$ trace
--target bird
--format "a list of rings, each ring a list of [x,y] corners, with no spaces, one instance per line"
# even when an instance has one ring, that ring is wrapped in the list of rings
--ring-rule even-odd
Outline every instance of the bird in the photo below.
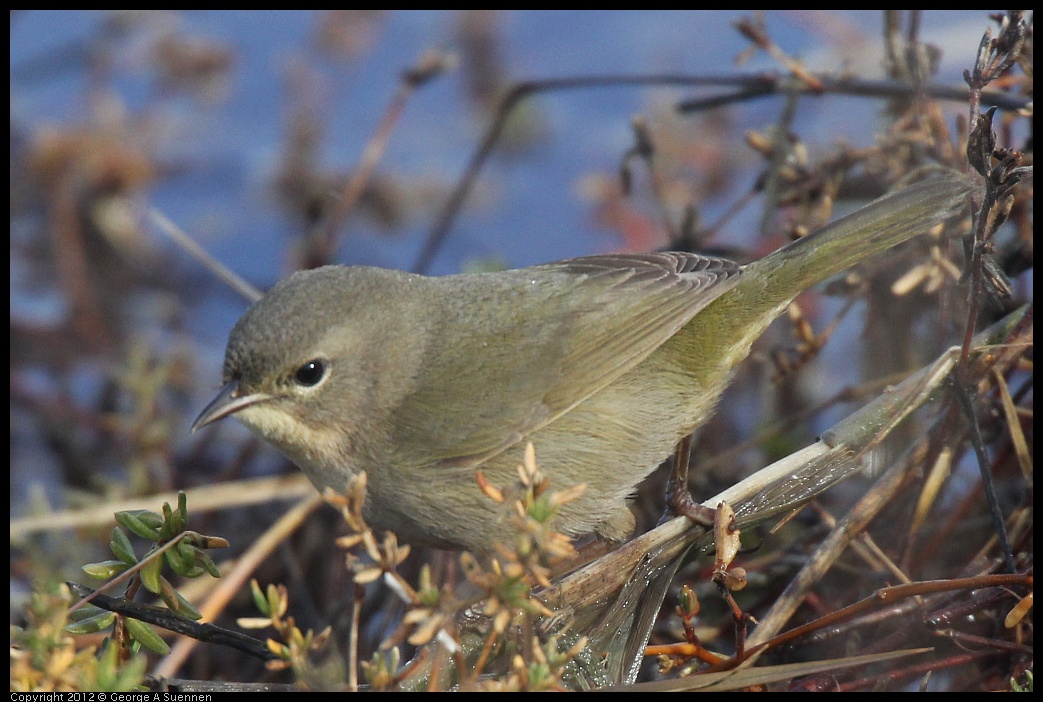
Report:
[[[319,489],[344,490],[351,477],[365,471],[368,486],[363,513],[369,524],[417,545],[490,554],[498,543],[510,543],[514,528],[501,505],[482,494],[475,476],[479,469],[492,485],[512,484],[525,446],[532,441],[545,475],[556,490],[584,484],[582,495],[560,507],[556,529],[569,536],[593,535],[616,543],[628,538],[636,522],[627,504],[637,485],[713,414],[720,397],[756,339],[800,292],[945,221],[964,210],[974,186],[969,177],[948,170],[890,193],[816,231],[744,266],[725,259],[681,252],[593,255],[511,270],[432,277],[375,267],[334,265],[293,273],[249,308],[230,331],[224,359],[222,389],[195,420],[193,431],[231,415],[295,462]]]

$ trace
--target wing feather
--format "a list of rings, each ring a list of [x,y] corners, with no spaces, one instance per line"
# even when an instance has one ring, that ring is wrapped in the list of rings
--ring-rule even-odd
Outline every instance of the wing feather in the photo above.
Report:
[[[432,344],[424,362],[424,375],[394,414],[392,440],[397,447],[424,447],[424,455],[437,457],[441,466],[471,470],[556,419],[639,364],[702,309],[738,282],[739,266],[727,260],[674,252],[648,254],[592,256],[499,273],[445,277],[447,295],[442,318],[431,321],[444,343]],[[398,456],[407,463],[420,456]]]

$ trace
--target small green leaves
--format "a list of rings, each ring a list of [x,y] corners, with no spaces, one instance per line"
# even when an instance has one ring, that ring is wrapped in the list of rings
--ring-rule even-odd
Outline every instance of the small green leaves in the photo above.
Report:
[[[374,653],[369,661],[361,661],[360,665],[366,682],[375,690],[390,690],[396,682],[396,678],[400,664],[400,653],[398,647],[392,647],[389,651],[385,652],[378,651]]]
[[[115,517],[117,522],[136,535],[142,538],[156,543],[161,540],[159,529],[163,524],[162,516],[147,510],[128,510],[130,511],[116,512]]]
[[[196,550],[186,543],[185,539],[180,539],[175,546],[166,550],[163,555],[165,560],[174,572],[183,577],[192,578],[197,577],[202,574],[203,569],[198,566],[196,562]]]
[[[186,494],[178,494],[177,508],[164,503],[161,513],[148,510],[129,510],[116,513],[115,518],[119,525],[112,532],[109,547],[117,559],[88,564],[82,568],[93,577],[107,579],[136,577],[145,590],[159,596],[169,610],[179,616],[194,620],[201,619],[201,614],[183,597],[163,574],[164,562],[176,574],[184,578],[195,578],[207,573],[220,578],[220,571],[206,550],[228,546],[226,539],[187,531],[188,517]],[[169,653],[169,647],[150,625],[126,615],[120,615],[89,606],[80,610],[80,617],[66,628],[69,633],[80,634],[97,633],[121,623],[129,638],[131,651],[143,648],[162,654]],[[132,544],[130,534],[150,542],[145,555],[139,559]],[[126,592],[137,593],[137,587],[131,579]],[[107,651],[118,647],[111,646],[99,656],[109,655]]]
[[[141,690],[140,685],[148,662],[146,657],[142,655],[136,655],[128,661],[120,661],[119,647],[114,645],[108,645],[99,653],[96,671],[96,686],[98,690],[113,691]]]

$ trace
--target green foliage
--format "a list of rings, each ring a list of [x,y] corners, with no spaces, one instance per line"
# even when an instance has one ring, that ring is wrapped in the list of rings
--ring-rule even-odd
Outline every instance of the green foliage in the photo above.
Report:
[[[207,573],[218,578],[220,573],[206,549],[222,547],[228,544],[223,538],[205,536],[188,530],[187,497],[181,492],[175,509],[165,502],[161,513],[145,510],[129,510],[116,513],[115,518],[119,525],[113,529],[109,546],[116,559],[87,564],[82,569],[92,577],[103,579],[128,579],[127,591],[132,597],[141,585],[149,592],[159,596],[171,613],[197,621],[202,615],[175,588],[163,573],[164,562],[176,575],[191,579]],[[169,653],[170,648],[152,626],[139,620],[88,607],[81,607],[80,617],[67,628],[68,633],[97,633],[111,626],[122,647],[137,650],[140,646],[162,655]],[[151,543],[144,556],[138,559],[130,538],[124,530]]]
[[[38,592],[33,595],[27,612],[28,624],[25,628],[11,627],[11,650],[10,687],[12,691],[24,692],[33,691],[38,692],[101,691],[112,692],[140,690],[147,662],[144,656],[135,654],[121,659],[117,646],[108,641],[97,655],[94,647],[77,647],[76,639],[69,632],[78,628],[77,634],[98,630],[89,621],[100,621],[106,614],[113,621],[116,616],[110,613],[96,614],[97,610],[89,617],[70,625],[68,610],[73,598],[67,587],[62,585],[51,592]]]

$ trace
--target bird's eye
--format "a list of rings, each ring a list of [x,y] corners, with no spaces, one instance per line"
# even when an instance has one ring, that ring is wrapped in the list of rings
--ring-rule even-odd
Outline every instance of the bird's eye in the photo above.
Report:
[[[300,366],[294,373],[293,377],[295,382],[299,385],[305,387],[313,387],[323,380],[328,370],[328,362],[322,359],[313,359]]]

